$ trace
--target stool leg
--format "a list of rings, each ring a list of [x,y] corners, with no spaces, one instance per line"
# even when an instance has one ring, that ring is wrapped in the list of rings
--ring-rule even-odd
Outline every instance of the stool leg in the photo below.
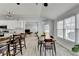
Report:
[[[19,38],[20,49],[21,55],[23,55],[22,51],[22,47],[21,40]]]
[[[16,52],[15,42],[13,45],[13,56],[15,56]]]
[[[9,55],[10,57],[10,44],[8,44],[8,46],[7,57]]]

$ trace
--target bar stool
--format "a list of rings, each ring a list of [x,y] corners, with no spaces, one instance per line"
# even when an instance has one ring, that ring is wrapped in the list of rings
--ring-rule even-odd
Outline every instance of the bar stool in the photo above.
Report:
[[[0,39],[0,55],[1,53],[3,57],[5,54],[8,56],[8,43],[6,43],[10,40],[9,39],[8,37],[3,37],[1,38]],[[5,52],[7,53],[4,53]]]
[[[0,55],[1,53],[3,57],[5,54],[4,52],[7,51],[7,45],[1,44],[0,45]]]
[[[26,49],[26,39],[25,41],[26,34],[25,33],[21,33],[21,40],[22,44],[20,45],[23,45],[22,48],[25,47]]]
[[[21,39],[20,34],[18,35],[19,34],[14,34],[12,38],[9,40],[11,40],[10,43],[10,49],[11,47],[14,48],[9,51],[13,51],[13,54],[12,55],[14,56],[20,52],[22,56],[22,50]],[[18,52],[16,51],[19,50]]]

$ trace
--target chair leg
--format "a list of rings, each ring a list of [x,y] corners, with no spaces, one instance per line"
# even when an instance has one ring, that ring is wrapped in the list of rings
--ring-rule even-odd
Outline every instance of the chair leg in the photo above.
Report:
[[[39,51],[39,45],[40,47],[39,41],[37,46],[38,48]]]
[[[40,44],[40,57],[42,55],[41,48],[42,48],[42,44]]]
[[[43,52],[44,50],[44,44],[43,46]]]
[[[56,56],[56,50],[55,41],[54,43],[54,50]]]
[[[46,57],[46,47],[45,50],[44,54]]]
[[[39,42],[37,46],[37,47],[39,51]]]
[[[53,46],[52,49],[52,56],[54,56],[53,50]]]
[[[24,45],[26,49],[26,42],[24,38]]]

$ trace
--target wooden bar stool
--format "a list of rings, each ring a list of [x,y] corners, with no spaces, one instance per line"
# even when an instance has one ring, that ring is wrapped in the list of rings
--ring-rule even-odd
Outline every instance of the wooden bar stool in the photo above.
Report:
[[[7,57],[9,53],[8,46],[9,43],[6,43],[9,41],[9,37],[0,37],[0,52],[2,55],[3,56],[6,54],[3,52],[6,52]]]
[[[26,39],[25,41],[26,34],[25,33],[21,33],[21,40],[23,47],[22,45],[22,49],[24,46],[26,49]]]
[[[11,47],[14,48],[9,51],[13,51],[13,54],[12,55],[14,56],[18,54],[20,51],[21,55],[23,54],[22,51],[21,39],[20,34],[14,34],[12,38],[11,37],[10,45],[10,49]]]
[[[0,55],[1,53],[3,57],[5,54],[4,52],[7,51],[7,45],[1,44],[0,45]],[[7,53],[6,54],[7,56]]]

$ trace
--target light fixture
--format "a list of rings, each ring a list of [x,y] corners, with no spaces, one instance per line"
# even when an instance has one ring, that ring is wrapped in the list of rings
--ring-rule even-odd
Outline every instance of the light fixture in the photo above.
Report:
[[[6,16],[9,17],[13,17],[14,16],[14,12],[11,12],[9,10]]]
[[[18,5],[20,5],[20,3],[15,3]]]
[[[48,3],[43,3],[42,5],[45,7],[49,6],[48,5]],[[37,5],[40,3],[35,3]]]
[[[48,6],[48,3],[46,3],[42,4],[46,7]]]

